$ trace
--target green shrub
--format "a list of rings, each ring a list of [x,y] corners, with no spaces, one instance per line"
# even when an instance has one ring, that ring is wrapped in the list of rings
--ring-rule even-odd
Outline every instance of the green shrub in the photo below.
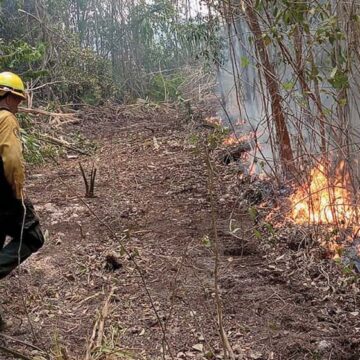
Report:
[[[169,101],[176,100],[180,97],[180,93],[179,89],[183,82],[184,82],[184,78],[179,74],[168,76],[163,76],[163,74],[158,74],[151,78],[150,82],[147,96],[152,100],[157,101]]]

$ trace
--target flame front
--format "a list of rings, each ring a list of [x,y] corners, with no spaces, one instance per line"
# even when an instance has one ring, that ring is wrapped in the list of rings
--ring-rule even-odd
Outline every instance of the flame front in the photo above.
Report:
[[[224,145],[229,146],[237,144],[239,144],[244,140],[242,140],[235,135],[236,134],[232,134],[230,135],[224,139],[223,144]]]
[[[301,224],[305,223],[314,224],[335,224],[341,226],[351,226],[357,209],[351,205],[351,195],[348,189],[350,184],[348,172],[345,169],[345,163],[342,161],[336,169],[334,179],[330,180],[328,176],[324,165],[319,165],[311,170],[309,179],[309,183],[305,184],[298,189],[290,198],[292,205],[292,217],[294,221]]]
[[[249,142],[251,142],[256,137],[256,133],[253,132],[248,134],[242,135],[237,135],[233,133],[224,139],[223,144],[223,145],[228,146]]]
[[[211,116],[205,119],[205,123],[206,122],[209,124],[216,126],[221,126],[222,124],[222,122],[220,118]]]

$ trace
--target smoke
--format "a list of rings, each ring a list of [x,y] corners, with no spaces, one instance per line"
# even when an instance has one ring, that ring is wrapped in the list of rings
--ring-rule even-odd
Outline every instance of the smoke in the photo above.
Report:
[[[339,106],[339,91],[330,83],[333,64],[330,56],[331,50],[331,45],[326,43],[312,52],[313,61],[319,71],[318,81],[309,81],[306,85],[312,96],[309,95],[302,85],[293,67],[287,63],[277,47],[271,43],[267,48],[271,61],[274,66],[279,81],[283,107],[294,153],[294,158],[300,161],[306,161],[311,158],[320,158],[324,134],[328,157],[335,159],[339,157],[344,158],[345,147],[350,147],[354,151],[359,151],[360,123],[360,108],[358,104],[360,77],[358,72],[350,77],[350,85],[347,93],[348,103]],[[272,116],[269,95],[252,39],[252,34],[244,18],[239,17],[232,25],[225,25],[223,36],[227,39],[228,45],[225,50],[225,60],[218,70],[217,74],[219,86],[218,90],[221,103],[219,114],[224,124],[242,138],[249,135],[249,143],[252,149],[248,156],[256,173],[268,173],[277,168],[278,158],[278,146]],[[312,68],[309,62],[310,55],[307,53],[302,55],[305,62],[305,72]],[[284,42],[288,49],[293,49],[293,44]],[[321,127],[321,118],[324,124],[324,133]],[[291,56],[295,59],[295,55],[292,50]],[[318,24],[313,24],[315,30]],[[316,94],[318,102],[314,100]],[[255,136],[255,141],[251,140]]]
[[[224,30],[224,35],[228,40],[228,45],[226,49],[225,60],[224,64],[218,69],[219,95],[221,99],[221,103],[220,116],[225,126],[236,133],[238,137],[245,138],[248,136],[250,145],[252,150],[249,153],[249,165],[251,170],[259,174],[264,172],[269,172],[274,163],[274,155],[271,147],[270,134],[272,130],[268,117],[269,111],[269,105],[266,98],[263,97],[264,90],[260,81],[254,47],[250,42],[251,36],[250,30],[244,19],[239,19],[235,25],[233,24]]]

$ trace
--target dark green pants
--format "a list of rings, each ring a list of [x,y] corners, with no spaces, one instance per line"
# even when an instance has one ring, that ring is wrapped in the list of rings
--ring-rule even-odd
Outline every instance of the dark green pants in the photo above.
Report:
[[[26,209],[24,226],[23,227],[24,214],[24,210],[21,202],[17,200],[12,200],[2,204],[0,204],[0,279],[6,276],[33,253],[40,249],[45,241],[39,225],[39,220],[30,201],[26,199],[25,204]],[[11,241],[6,245],[4,246],[6,236],[11,237]]]

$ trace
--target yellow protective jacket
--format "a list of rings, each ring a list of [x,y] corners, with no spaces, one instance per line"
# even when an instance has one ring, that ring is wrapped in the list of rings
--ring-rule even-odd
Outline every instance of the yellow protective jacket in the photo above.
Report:
[[[7,197],[9,190],[17,199],[21,199],[25,177],[25,172],[24,161],[22,151],[22,146],[20,138],[20,129],[19,124],[14,114],[7,110],[1,108],[0,113],[0,195],[0,202]]]

